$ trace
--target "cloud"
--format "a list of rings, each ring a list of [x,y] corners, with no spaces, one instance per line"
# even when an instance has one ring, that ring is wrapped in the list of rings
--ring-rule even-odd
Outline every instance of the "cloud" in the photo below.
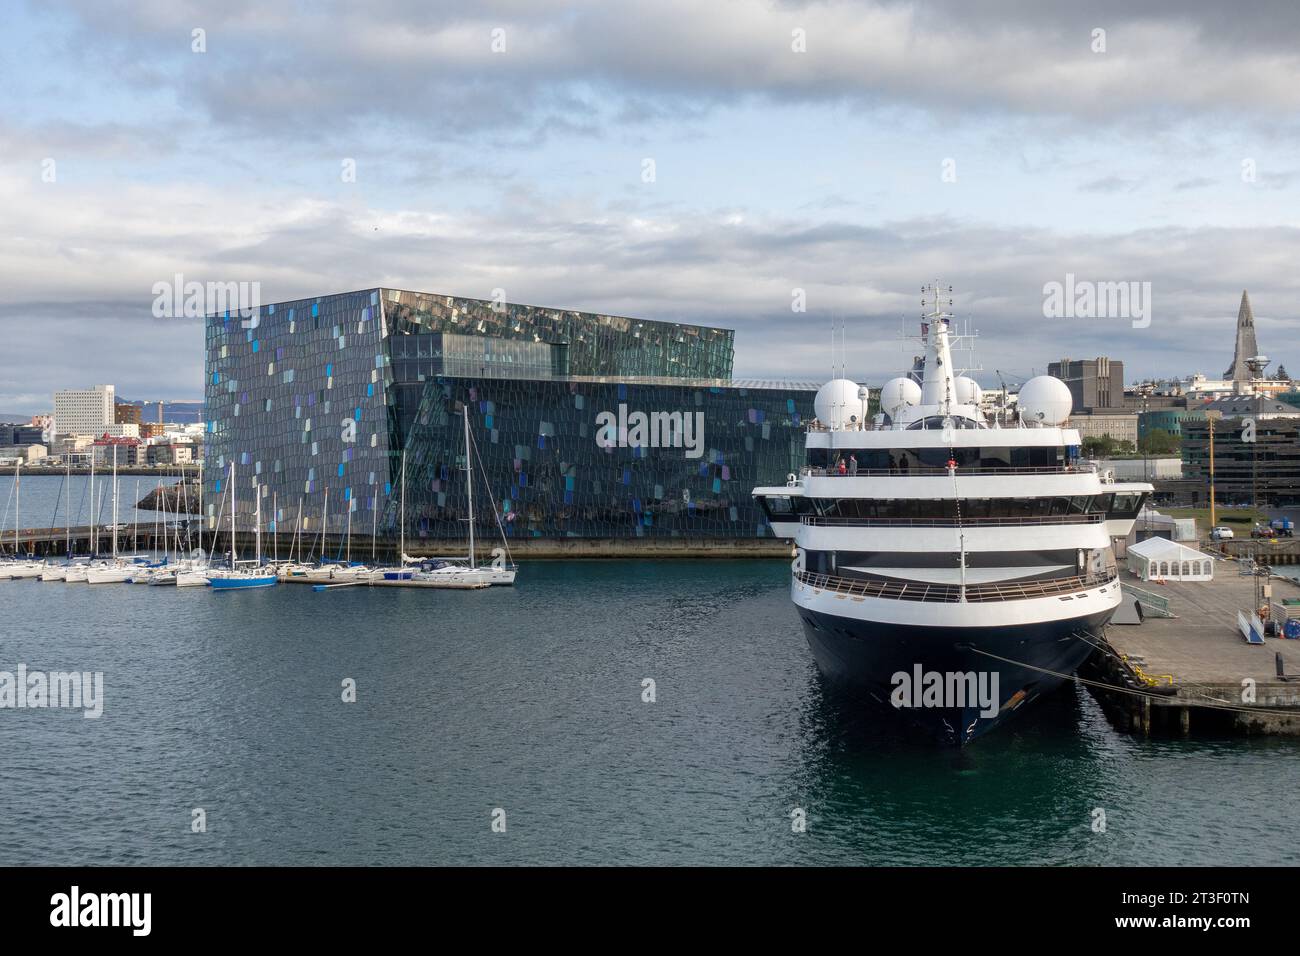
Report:
[[[1300,105],[1300,8],[1277,0],[1242,11],[1204,2],[978,3],[625,2],[379,0],[301,5],[183,0],[69,2],[31,6],[0,52],[22,47],[28,67],[9,76],[15,108],[0,122],[0,409],[37,411],[53,388],[111,379],[131,397],[195,397],[201,389],[202,343],[199,325],[151,318],[152,284],[173,278],[260,282],[264,302],[383,285],[534,303],[736,328],[738,376],[821,378],[829,368],[829,325],[838,316],[850,323],[850,371],[879,381],[908,363],[895,334],[918,316],[918,286],[937,277],[957,287],[957,314],[982,328],[986,368],[1032,370],[1066,354],[1122,357],[1130,376],[1226,367],[1239,288],[1251,289],[1263,348],[1282,357],[1300,239],[1275,191],[1295,188],[1296,107]],[[1136,331],[1122,321],[1050,322],[1042,318],[1042,286],[1069,273],[1096,281],[1151,281],[1155,300],[1152,327]],[[645,155],[662,156],[660,189],[630,186]],[[961,156],[961,187],[940,184],[936,156]],[[363,174],[352,187],[340,188],[339,159],[356,156]],[[1258,159],[1258,189],[1240,183],[1240,157]],[[58,182],[40,180],[44,156],[58,159]],[[790,312],[792,289],[806,290],[809,312]],[[207,53],[191,53],[192,30],[205,29]],[[1093,29],[1105,29],[1106,52],[1093,52]],[[807,53],[792,50],[793,31],[804,30]]]
[[[1140,184],[1137,180],[1129,179],[1116,176],[1109,176],[1083,183],[1079,189],[1084,192],[1115,194],[1113,193],[1131,192],[1138,188]]]
[[[651,4],[579,2],[484,2],[471,7],[409,0],[286,6],[233,2],[216,9],[207,4],[90,0],[64,4],[80,28],[76,47],[94,49],[126,83],[170,89],[178,103],[229,129],[318,139],[388,126],[394,130],[434,124],[445,137],[488,128],[541,135],[551,127],[597,132],[606,123],[647,121],[744,101],[906,106],[958,115],[968,111],[1074,117],[1106,125],[1149,113],[1268,118],[1300,108],[1299,14],[1280,1],[1254,16],[1228,15],[1213,4],[1091,4],[1086,12],[1069,2],[970,4],[956,0],[928,4],[738,0],[723,5],[663,0]],[[207,53],[190,53],[190,33],[206,29]],[[1093,30],[1105,29],[1105,52],[1094,52]],[[795,31],[802,31],[804,52],[796,52]]]
[[[22,236],[0,238],[6,282],[0,297],[0,340],[10,344],[0,406],[31,407],[28,395],[113,378],[122,393],[145,398],[197,397],[202,375],[201,329],[196,321],[152,319],[152,284],[182,273],[187,280],[259,282],[264,303],[380,285],[486,298],[498,287],[513,301],[735,328],[738,377],[819,378],[829,364],[828,330],[835,317],[848,322],[852,372],[879,381],[907,364],[895,338],[899,329],[917,324],[920,284],[937,277],[957,287],[957,315],[978,325],[991,368],[1026,370],[1067,355],[1124,358],[1128,374],[1171,374],[1224,364],[1230,354],[1237,296],[1243,285],[1251,290],[1262,346],[1286,362],[1283,317],[1298,285],[1284,264],[1300,256],[1300,230],[1294,227],[1214,229],[1177,227],[1070,236],[1043,228],[999,227],[927,216],[871,225],[833,219],[813,225],[756,208],[715,210],[668,208],[654,216],[616,211],[597,200],[553,202],[521,191],[495,208],[477,211],[375,207],[317,200],[285,202],[257,194],[224,197],[218,189],[137,187],[108,198],[67,185],[42,196],[0,177],[0,202],[28,227]],[[1091,281],[1151,281],[1153,288],[1153,325],[1140,331],[1121,319],[1069,322],[1043,319],[1043,285],[1068,274]],[[795,288],[805,290],[808,313],[790,311]]]

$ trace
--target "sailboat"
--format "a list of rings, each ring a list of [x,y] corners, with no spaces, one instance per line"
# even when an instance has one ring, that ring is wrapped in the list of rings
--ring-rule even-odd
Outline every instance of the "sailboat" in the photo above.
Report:
[[[44,564],[38,579],[43,582],[65,581],[68,568],[71,563],[71,521],[69,512],[70,502],[70,472],[71,464],[69,460],[65,466],[66,470],[62,486],[62,491],[64,498],[64,517],[67,560],[61,563],[56,563],[48,561]],[[58,508],[56,504],[56,518]],[[55,531],[52,525],[51,532]]]
[[[21,523],[19,506],[20,502],[20,475],[21,459],[15,463],[14,498],[15,502],[14,521],[14,561],[0,563],[0,578],[18,579],[39,577],[44,569],[44,565],[38,562],[21,559],[20,555],[19,532],[19,527]]]
[[[433,588],[478,588],[486,586],[449,577],[443,577],[431,580],[427,576],[427,572],[421,569],[422,559],[413,558],[405,553],[406,456],[403,450],[401,461],[399,520],[399,554],[402,562],[396,567],[376,569],[369,577],[369,583],[390,586]]]
[[[236,529],[235,464],[232,459],[230,473],[231,535],[231,566],[229,570],[210,571],[207,575],[208,581],[213,588],[219,590],[247,589],[273,586],[279,581],[273,569],[262,568],[260,505],[260,489],[255,491],[256,510],[255,515],[256,558],[251,568],[241,568],[237,556]]]
[[[93,565],[87,569],[86,583],[93,584],[124,583],[130,581],[136,570],[131,563],[123,561],[118,555],[118,487],[117,464],[117,445],[113,446],[112,497],[113,517],[112,534],[112,558],[110,562]]]
[[[409,576],[411,584],[418,586],[476,588],[494,585],[514,585],[517,568],[509,559],[508,546],[498,518],[498,526],[502,533],[503,559],[481,567],[477,562],[475,545],[474,474],[474,463],[477,456],[469,425],[469,408],[464,405],[463,416],[467,502],[468,553],[466,559],[424,559],[420,570],[412,572]],[[405,555],[403,548],[403,563],[408,564],[420,561]]]
[[[433,561],[434,566],[418,573],[415,579],[427,581],[455,581],[468,585],[514,585],[517,568],[510,559],[508,547],[498,514],[497,518],[502,540],[502,558],[486,566],[478,566],[475,545],[475,518],[473,488],[474,484],[474,463],[477,458],[477,450],[474,445],[469,425],[469,410],[467,404],[463,410],[464,441],[465,445],[468,516],[468,553],[466,559],[437,559]]]

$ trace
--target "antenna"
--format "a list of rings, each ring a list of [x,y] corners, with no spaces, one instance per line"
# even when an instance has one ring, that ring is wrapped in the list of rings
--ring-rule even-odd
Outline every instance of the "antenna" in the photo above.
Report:
[[[847,326],[845,317],[841,316],[841,378],[847,378]]]

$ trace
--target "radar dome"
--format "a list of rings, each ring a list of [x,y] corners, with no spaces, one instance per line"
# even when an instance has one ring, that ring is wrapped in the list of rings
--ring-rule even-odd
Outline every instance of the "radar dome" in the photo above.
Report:
[[[976,381],[966,376],[960,376],[955,379],[955,391],[958,404],[967,405],[978,405],[982,397],[982,389]]]
[[[1073,405],[1073,399],[1068,386],[1061,380],[1053,376],[1043,375],[1028,380],[1020,389],[1018,403],[1022,420],[1053,426],[1058,425],[1068,417]]]
[[[920,387],[913,379],[906,377],[897,377],[886,382],[881,390],[880,407],[891,419],[896,418],[898,414],[904,407],[918,404],[922,397],[922,391]]]
[[[824,424],[830,426],[839,426],[862,422],[865,412],[865,403],[859,399],[859,387],[857,383],[844,379],[833,379],[822,386],[815,395],[814,406],[816,417]]]

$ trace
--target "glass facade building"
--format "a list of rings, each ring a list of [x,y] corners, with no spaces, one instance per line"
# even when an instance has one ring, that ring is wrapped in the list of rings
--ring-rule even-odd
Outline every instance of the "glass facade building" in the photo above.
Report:
[[[397,535],[404,473],[407,539],[464,539],[468,512],[462,413],[465,408],[480,461],[475,487],[476,534],[495,537],[499,524],[510,538],[769,537],[773,534],[749,494],[755,485],[782,481],[804,461],[803,422],[812,416],[814,384],[733,382],[733,333],[729,330],[386,289],[374,289],[262,306],[250,314],[211,315],[206,322],[206,511],[211,524],[221,515],[232,461],[235,465],[238,526],[251,531],[258,495],[264,530],[343,533],[350,519],[354,535]]]

